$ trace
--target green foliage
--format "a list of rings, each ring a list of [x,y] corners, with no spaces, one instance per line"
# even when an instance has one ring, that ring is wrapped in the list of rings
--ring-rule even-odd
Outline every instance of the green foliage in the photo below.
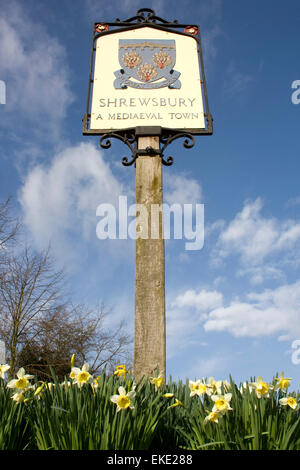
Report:
[[[241,391],[231,379],[229,391],[232,395],[231,403],[232,411],[227,411],[223,416],[219,418],[218,423],[204,421],[207,414],[207,410],[212,411],[212,402],[206,395],[201,401],[193,396],[194,404],[187,406],[184,423],[181,421],[181,426],[177,428],[182,437],[182,447],[193,450],[208,449],[237,450],[300,450],[300,420],[299,405],[296,411],[287,406],[281,406],[279,400],[287,394],[280,391],[270,390],[269,396],[258,398],[255,392],[248,385]],[[299,399],[294,392],[293,397]],[[223,385],[222,393],[226,392]]]
[[[128,390],[132,385],[128,379],[125,383],[121,380],[103,374],[95,391],[90,385],[85,385],[80,389],[75,385],[66,383],[62,386],[57,383],[50,390],[45,389],[37,403],[35,417],[33,426],[35,430],[38,449],[43,450],[51,449],[74,450],[115,450],[144,450],[150,447],[164,403],[160,398],[152,392],[148,383],[137,385],[138,392],[134,401],[134,409],[122,410],[116,413],[116,405],[110,401],[110,397],[118,392],[118,388],[122,385]]]
[[[29,432],[27,411],[25,407],[20,406],[15,402],[11,400],[12,393],[5,386],[4,382],[0,377],[0,450],[23,450],[29,447],[31,438],[30,432]]]
[[[76,383],[66,381],[60,384],[54,376],[52,384],[44,383],[36,394],[38,384],[25,392],[26,400],[18,403],[12,399],[15,391],[7,388],[4,381],[0,378],[0,450],[23,450],[27,449],[50,450],[129,450],[174,449],[201,450],[215,449],[234,450],[300,450],[300,419],[299,404],[295,410],[282,404],[278,401],[287,395],[299,400],[299,394],[274,390],[275,381],[267,394],[258,398],[254,389],[247,384],[242,390],[230,378],[230,384],[222,383],[219,394],[231,393],[230,409],[218,415],[218,422],[205,420],[215,404],[209,394],[191,396],[189,382],[174,381],[170,377],[169,382],[157,388],[147,377],[134,385],[132,377],[110,376],[104,373],[96,382],[83,384],[80,388]],[[134,390],[135,394],[130,403],[131,407],[117,410],[117,404],[111,401],[112,396],[119,395],[121,386],[128,392]]]

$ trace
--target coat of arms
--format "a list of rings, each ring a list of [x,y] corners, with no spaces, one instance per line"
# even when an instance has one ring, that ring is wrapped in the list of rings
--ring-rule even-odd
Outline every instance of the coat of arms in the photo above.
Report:
[[[178,89],[181,88],[181,83],[178,79],[181,73],[173,69],[176,61],[176,51],[175,40],[143,40],[119,40],[119,61],[122,68],[114,73],[116,77],[114,84],[115,89],[125,89],[129,87],[141,89],[156,89],[166,87]]]

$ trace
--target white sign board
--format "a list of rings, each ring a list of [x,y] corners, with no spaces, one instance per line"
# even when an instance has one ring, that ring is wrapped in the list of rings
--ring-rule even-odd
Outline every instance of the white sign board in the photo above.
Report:
[[[110,131],[131,128],[138,126],[158,126],[173,129],[205,129],[205,121],[197,42],[193,37],[177,33],[161,30],[147,26],[140,28],[117,32],[113,34],[102,35],[96,40],[91,107],[90,130],[97,131]]]

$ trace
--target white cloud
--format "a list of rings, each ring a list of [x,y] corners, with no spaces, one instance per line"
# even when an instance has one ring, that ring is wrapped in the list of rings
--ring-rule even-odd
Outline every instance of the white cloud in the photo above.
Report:
[[[192,380],[195,379],[210,378],[208,377],[214,376],[216,380],[224,380],[229,378],[224,376],[224,370],[226,370],[228,366],[232,362],[232,358],[225,357],[219,353],[212,356],[194,360],[192,365],[188,368],[186,376]]]
[[[293,221],[289,221],[282,224],[282,228],[281,232],[283,232],[278,235],[278,238],[276,242],[275,248],[279,250],[292,248],[296,242],[300,239],[300,223],[296,223]]]
[[[278,332],[278,330],[282,325],[282,321],[276,317],[278,312],[273,308],[269,308],[262,310],[251,304],[240,302],[234,302],[228,307],[221,307],[212,311],[208,316],[208,318],[204,325],[205,331],[225,331],[229,332],[235,336],[262,336]]]
[[[183,174],[173,174],[171,175],[167,173],[164,177],[164,201],[170,205],[175,204],[191,204],[202,203],[203,196],[202,193],[202,188],[198,181],[195,179]]]
[[[205,347],[206,343],[199,338],[199,328],[201,328],[201,320],[199,314],[195,311],[193,312],[188,309],[180,309],[175,306],[170,305],[167,309],[166,325],[167,325],[166,331],[167,339],[166,337],[167,351],[167,359],[171,359],[172,357],[176,357],[184,351],[192,347],[192,346]]]
[[[177,295],[174,301],[167,302],[167,359],[178,356],[179,352],[195,346],[201,348],[207,346],[203,336],[203,322],[207,316],[207,312],[216,307],[222,305],[223,295],[215,291],[210,291],[203,289],[197,292],[194,290],[188,290],[182,294]]]
[[[226,258],[233,255],[237,255],[243,267],[249,269],[262,267],[266,268],[265,263],[278,254],[286,254],[285,259],[280,261],[281,265],[286,262],[289,257],[295,260],[299,258],[299,251],[297,247],[300,240],[300,222],[293,220],[286,220],[282,221],[274,217],[263,217],[262,212],[263,204],[261,199],[258,198],[254,201],[247,201],[242,209],[220,234],[213,255],[215,261]],[[274,263],[266,269],[261,270],[260,275],[264,272],[264,274],[273,278],[280,275],[278,268]]]
[[[285,279],[285,275],[283,271],[273,266],[264,265],[258,266],[246,268],[239,269],[237,272],[237,276],[241,277],[248,276],[251,284],[256,285],[262,284],[266,280],[273,280],[282,281]]]
[[[252,337],[265,336],[277,334],[281,336],[284,334],[286,338],[296,337],[300,335],[300,280],[293,284],[281,286],[275,289],[267,289],[260,293],[250,293],[245,300],[234,300],[227,306],[222,306],[211,311],[204,323],[204,327],[205,331],[226,331],[237,337],[241,337],[245,336]]]
[[[258,198],[256,201],[246,203],[242,211],[234,218],[220,235],[218,245],[220,249],[219,253],[223,258],[235,252],[237,252],[247,264],[250,261],[253,265],[261,261],[263,257],[267,254],[277,237],[277,230],[275,221],[271,219],[264,219],[259,215],[262,208],[262,201]]]
[[[108,164],[104,162],[101,152],[91,143],[81,143],[75,146],[67,148],[55,155],[50,165],[39,165],[32,169],[25,179],[19,198],[23,210],[24,220],[38,248],[44,248],[50,240],[55,249],[63,253],[65,250],[72,249],[72,238],[78,235],[79,241],[96,239],[96,209],[100,203],[111,203],[117,207],[119,194],[122,194],[122,186],[112,173]]]
[[[198,292],[194,290],[188,290],[182,294],[177,296],[173,305],[181,308],[184,307],[194,308],[198,311],[203,312],[213,309],[222,305],[223,298],[222,294],[216,291],[208,291],[204,289]]]
[[[0,49],[1,79],[5,81],[7,94],[6,111],[14,113],[9,121],[10,125],[20,123],[20,114],[25,113],[25,117],[38,122],[38,129],[47,129],[47,133],[57,132],[68,106],[72,102],[73,97],[70,91],[70,75],[66,63],[66,49],[40,25],[29,18],[26,11],[19,2],[12,1],[1,6],[0,31]],[[3,125],[7,126],[7,113],[6,120]]]
[[[254,82],[255,76],[248,73],[242,72],[232,60],[225,71],[223,86],[223,91],[226,97],[232,99],[233,97],[240,96],[246,91],[250,84]]]
[[[211,236],[214,232],[221,232],[221,230],[225,228],[226,224],[225,220],[220,219],[216,221],[211,223],[206,223],[205,226],[205,236],[207,237]]]
[[[223,34],[221,29],[218,25],[214,25],[211,29],[205,30],[202,36],[203,50],[203,54],[205,58],[205,63],[208,68],[212,60],[216,58],[217,52],[217,47],[215,43],[217,38]]]
[[[251,292],[246,295],[234,298],[226,305],[225,299],[222,293],[216,290],[188,290],[176,296],[174,301],[169,303],[168,316],[168,333],[170,337],[172,354],[177,355],[176,348],[180,344],[185,348],[192,345],[200,345],[205,339],[202,332],[226,332],[236,337],[250,337],[254,338],[273,335],[286,339],[299,337],[300,333],[300,280],[292,284],[286,284],[274,289],[266,289],[260,292]]]

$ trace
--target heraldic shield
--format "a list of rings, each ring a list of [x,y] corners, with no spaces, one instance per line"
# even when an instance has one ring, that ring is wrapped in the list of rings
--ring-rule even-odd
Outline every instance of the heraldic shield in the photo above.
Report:
[[[179,89],[181,88],[181,83],[178,79],[181,73],[173,69],[176,62],[176,49],[175,40],[128,40],[119,40],[119,61],[122,68],[114,73],[116,78],[114,84],[114,89],[125,89],[129,87],[141,89],[156,89],[165,87]]]

